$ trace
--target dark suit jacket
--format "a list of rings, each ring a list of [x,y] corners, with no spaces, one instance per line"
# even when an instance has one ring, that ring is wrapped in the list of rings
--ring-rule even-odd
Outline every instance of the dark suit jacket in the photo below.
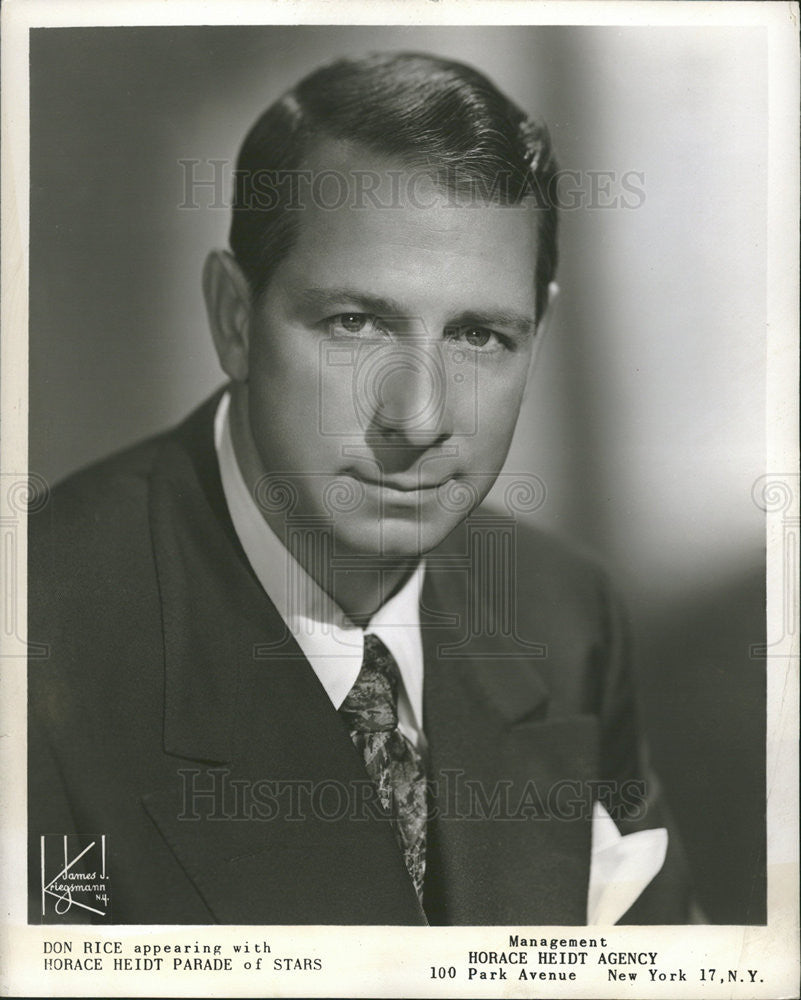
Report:
[[[324,690],[250,569],[225,508],[212,439],[214,398],[177,429],[67,479],[30,520],[29,639],[48,649],[29,663],[29,819],[32,923],[40,921],[39,839],[42,834],[106,834],[113,923],[360,924],[579,924],[586,921],[592,799],[599,795],[625,832],[667,822],[654,800],[644,809],[639,782],[644,772],[623,626],[603,573],[541,533],[523,532],[510,517],[476,514],[428,557],[421,611],[425,666],[423,723],[429,743],[431,791],[424,915],[387,822],[371,808],[354,809],[351,799],[367,783],[363,765]],[[667,864],[626,918],[630,922],[683,922],[687,905],[682,858],[674,835]]]

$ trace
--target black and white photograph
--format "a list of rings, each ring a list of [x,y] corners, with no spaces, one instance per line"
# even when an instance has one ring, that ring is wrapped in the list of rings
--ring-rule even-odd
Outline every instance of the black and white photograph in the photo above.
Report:
[[[538,18],[541,5],[466,6],[462,24],[454,4],[382,5],[384,24],[357,4],[300,18],[285,5],[243,6],[241,18],[212,3],[190,18],[184,5],[121,4],[118,16],[36,18],[33,3],[9,3],[3,27],[3,530],[8,589],[3,662],[12,812],[4,830],[15,872],[3,884],[18,941],[10,992],[43,995],[167,995],[446,996],[789,997],[797,979],[797,427],[797,59],[789,4],[630,4],[598,4],[592,17]]]

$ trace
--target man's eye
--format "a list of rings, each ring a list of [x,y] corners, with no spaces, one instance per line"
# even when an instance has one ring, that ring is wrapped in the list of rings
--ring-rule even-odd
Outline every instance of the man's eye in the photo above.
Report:
[[[500,344],[500,337],[493,331],[479,326],[460,326],[449,328],[447,333],[450,340],[467,344],[470,348],[479,349],[492,348]]]
[[[327,320],[328,327],[332,336],[363,336],[368,337],[385,335],[386,331],[378,318],[370,314],[354,312],[338,314]]]

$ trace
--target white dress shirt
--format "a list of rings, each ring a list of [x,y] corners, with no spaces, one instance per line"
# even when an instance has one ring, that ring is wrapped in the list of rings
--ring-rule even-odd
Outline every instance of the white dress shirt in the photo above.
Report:
[[[315,583],[274,533],[262,515],[241,474],[230,431],[229,393],[223,394],[215,416],[215,442],[224,494],[236,534],[258,579],[307,658],[335,708],[339,709],[359,674],[363,656],[365,634],[372,633],[381,638],[397,662],[401,679],[398,704],[398,727],[422,753],[427,745],[422,727],[423,657],[419,618],[419,605],[425,565],[422,560],[402,588],[377,611],[364,630],[350,622],[338,604]],[[597,801],[593,811],[591,864],[588,897],[588,924],[612,924],[621,917],[661,869],[666,854],[668,837],[666,829],[647,830],[621,837],[605,808]]]

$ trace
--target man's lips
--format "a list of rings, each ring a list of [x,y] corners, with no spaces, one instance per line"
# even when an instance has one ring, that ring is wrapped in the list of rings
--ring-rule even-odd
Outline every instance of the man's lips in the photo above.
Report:
[[[400,493],[410,493],[426,491],[433,491],[445,485],[452,477],[448,476],[435,481],[428,481],[407,477],[398,477],[376,476],[359,472],[355,470],[349,470],[348,474],[363,484]]]

